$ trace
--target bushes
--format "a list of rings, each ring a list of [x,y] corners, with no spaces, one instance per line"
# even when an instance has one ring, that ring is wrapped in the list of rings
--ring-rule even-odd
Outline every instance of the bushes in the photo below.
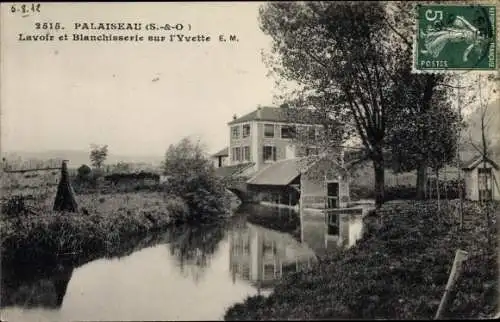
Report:
[[[185,201],[189,209],[189,215],[186,221],[195,222],[205,222],[213,220],[217,218],[223,213],[227,212],[228,202],[223,180],[216,176],[214,168],[211,161],[206,157],[200,144],[192,142],[189,138],[185,138],[176,145],[171,145],[166,154],[164,165],[164,172],[171,176],[165,188],[166,193],[180,197]]]
[[[384,201],[398,200],[414,200],[417,194],[417,190],[415,186],[410,184],[405,184],[403,185],[393,185],[395,186],[386,185]],[[440,199],[455,199],[459,198],[459,184],[458,180],[452,180],[446,181],[440,180],[439,188],[440,190]],[[368,199],[374,199],[375,197],[373,187],[352,184],[350,187],[351,200]],[[428,179],[428,198],[435,199],[437,198],[436,189],[436,179]]]
[[[397,199],[406,200],[410,200],[415,198],[416,194],[416,189],[414,186],[406,185],[399,185],[397,186],[386,186],[384,192],[384,201],[396,200]],[[354,185],[350,187],[351,200],[368,199],[374,199],[375,195],[373,187],[359,186]]]
[[[188,219],[189,214],[189,210],[187,205],[183,199],[179,197],[172,197],[168,199],[167,198],[165,207],[169,210],[170,215],[175,222],[179,223],[179,222],[183,223],[187,221]]]

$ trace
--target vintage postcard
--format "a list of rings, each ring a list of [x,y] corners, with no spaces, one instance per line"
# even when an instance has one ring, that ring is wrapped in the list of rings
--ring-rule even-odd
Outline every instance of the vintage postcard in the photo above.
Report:
[[[498,1],[434,1],[148,2],[17,2],[0,4],[0,252],[1,256],[0,317],[2,321],[171,321],[238,320],[477,319],[499,318],[498,220],[500,212],[500,84],[498,38]]]

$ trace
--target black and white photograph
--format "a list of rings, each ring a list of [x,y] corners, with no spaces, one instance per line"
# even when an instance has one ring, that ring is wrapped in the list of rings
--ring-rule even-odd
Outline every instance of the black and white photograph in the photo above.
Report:
[[[499,252],[500,182],[500,93],[499,6],[496,0],[476,1],[290,1],[82,2],[1,2],[0,7],[0,320],[9,322],[307,320],[423,320],[500,318]]]

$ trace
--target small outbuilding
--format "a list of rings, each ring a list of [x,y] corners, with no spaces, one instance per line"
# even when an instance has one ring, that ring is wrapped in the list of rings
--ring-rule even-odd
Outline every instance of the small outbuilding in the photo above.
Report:
[[[462,165],[462,169],[464,173],[465,187],[465,199],[475,201],[494,200],[500,200],[500,190],[498,178],[500,173],[500,168],[497,162],[489,158],[481,156],[477,156]]]
[[[268,201],[279,204],[283,204],[293,206],[300,204],[304,208],[341,208],[345,207],[349,201],[349,190],[347,176],[347,172],[339,166],[336,161],[325,155],[320,156],[297,158],[279,161],[259,171],[254,177],[247,181],[248,190],[256,197],[257,201]]]

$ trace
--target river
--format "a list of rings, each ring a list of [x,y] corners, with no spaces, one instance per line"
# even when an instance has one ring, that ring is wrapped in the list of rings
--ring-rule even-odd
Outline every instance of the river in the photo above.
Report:
[[[228,307],[243,300],[248,296],[257,294],[266,295],[272,291],[272,287],[287,273],[310,267],[322,253],[352,246],[362,235],[362,215],[340,215],[338,227],[327,232],[323,215],[318,212],[302,213],[300,238],[294,237],[290,234],[269,229],[247,222],[246,217],[251,212],[291,211],[260,206],[251,206],[239,211],[229,225],[200,228],[177,227],[166,231],[158,243],[135,251],[123,257],[97,259],[77,267],[60,265],[42,274],[34,269],[29,278],[9,277],[2,278],[2,302],[1,319],[9,321],[142,320],[221,320]],[[7,276],[15,276],[16,267],[10,272],[1,272]]]

